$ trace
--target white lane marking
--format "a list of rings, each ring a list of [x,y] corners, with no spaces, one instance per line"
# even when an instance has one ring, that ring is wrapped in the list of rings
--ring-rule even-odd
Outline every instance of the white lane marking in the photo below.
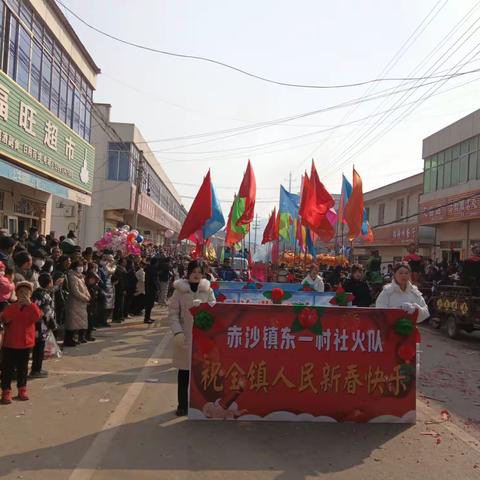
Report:
[[[480,441],[479,441],[467,432],[452,422],[447,420],[446,422],[439,424],[446,429],[456,437],[467,445],[476,452],[480,453]],[[438,417],[438,412],[428,406],[423,402],[417,398],[417,411],[427,417]]]
[[[134,377],[138,375],[134,372],[126,372],[104,371],[99,371],[77,370],[59,370],[57,371],[50,371],[49,373],[53,375],[90,375],[99,376],[103,375],[122,376]]]
[[[115,409],[111,414],[78,464],[76,469],[70,475],[69,480],[90,480],[96,472],[97,467],[106,453],[118,430],[118,427],[122,425],[145,385],[145,381],[151,374],[151,369],[148,365],[150,360],[161,356],[171,340],[171,333],[164,336],[159,344],[154,351],[149,360],[145,362],[144,366],[126,392]]]

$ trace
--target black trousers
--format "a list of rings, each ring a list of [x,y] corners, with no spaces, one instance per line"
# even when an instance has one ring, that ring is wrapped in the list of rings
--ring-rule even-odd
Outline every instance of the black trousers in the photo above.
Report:
[[[32,352],[32,361],[31,372],[40,372],[42,369],[44,355],[45,345],[45,341],[41,338],[37,338],[35,345]]]
[[[24,349],[15,349],[3,347],[2,350],[2,369],[1,390],[10,390],[13,377],[16,369],[17,383],[17,387],[20,388],[25,387],[27,383],[28,365],[31,350],[30,348]]]
[[[178,408],[181,409],[188,410],[188,397],[189,375],[189,370],[181,370],[181,368],[178,372]]]
[[[124,314],[125,295],[125,291],[120,290],[116,289],[115,291],[115,295],[114,308],[112,318],[113,321],[122,321],[125,319]]]
[[[156,296],[154,292],[150,292],[145,295],[145,314],[144,319],[146,320],[150,320],[151,318],[151,312],[154,306],[155,302],[155,298]]]

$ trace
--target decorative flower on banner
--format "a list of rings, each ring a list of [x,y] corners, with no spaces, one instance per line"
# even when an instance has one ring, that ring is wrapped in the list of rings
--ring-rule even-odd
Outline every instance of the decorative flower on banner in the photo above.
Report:
[[[272,303],[276,304],[280,304],[285,300],[287,300],[292,297],[292,293],[286,292],[280,288],[275,288],[270,291],[263,292],[263,296],[272,301]]]
[[[409,343],[404,343],[399,347],[397,352],[399,357],[406,363],[409,364],[411,360],[415,357],[416,353],[415,347]]]
[[[209,312],[205,310],[201,310],[203,311],[200,311],[194,315],[194,325],[201,330],[206,331],[210,329],[214,323],[214,319],[213,315]]]
[[[321,323],[320,318],[323,313],[323,308],[315,307],[304,307],[299,305],[295,305],[294,309],[297,313],[297,315],[291,326],[291,332],[293,333],[300,332],[304,330],[308,330],[317,335],[321,335],[323,330]]]
[[[345,292],[345,291],[342,286],[338,286],[336,292],[335,297],[332,298],[329,303],[333,305],[342,306],[348,306],[348,305],[354,298],[353,294]]]
[[[400,319],[395,323],[394,328],[395,332],[402,336],[409,336],[413,333],[414,329],[414,327],[413,322],[409,319],[405,317],[404,317]]]
[[[217,302],[222,303],[226,300],[226,296],[222,293],[218,293],[218,295],[216,295],[216,300]]]

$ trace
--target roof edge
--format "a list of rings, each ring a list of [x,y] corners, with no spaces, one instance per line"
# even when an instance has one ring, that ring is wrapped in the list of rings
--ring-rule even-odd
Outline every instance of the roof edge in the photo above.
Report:
[[[84,45],[80,39],[65,15],[57,4],[55,0],[45,0],[47,4],[51,7],[54,12],[58,17],[60,21],[66,29],[68,33],[74,40],[77,44],[81,52],[84,56],[87,61],[87,63],[91,66],[97,76],[101,71]]]

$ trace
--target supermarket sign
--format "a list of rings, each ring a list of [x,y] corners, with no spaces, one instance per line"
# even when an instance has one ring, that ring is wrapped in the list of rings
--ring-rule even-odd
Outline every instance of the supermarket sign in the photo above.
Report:
[[[41,173],[65,185],[90,194],[92,193],[95,151],[93,147],[67,126],[27,92],[2,72],[0,72],[0,154],[30,169]]]

